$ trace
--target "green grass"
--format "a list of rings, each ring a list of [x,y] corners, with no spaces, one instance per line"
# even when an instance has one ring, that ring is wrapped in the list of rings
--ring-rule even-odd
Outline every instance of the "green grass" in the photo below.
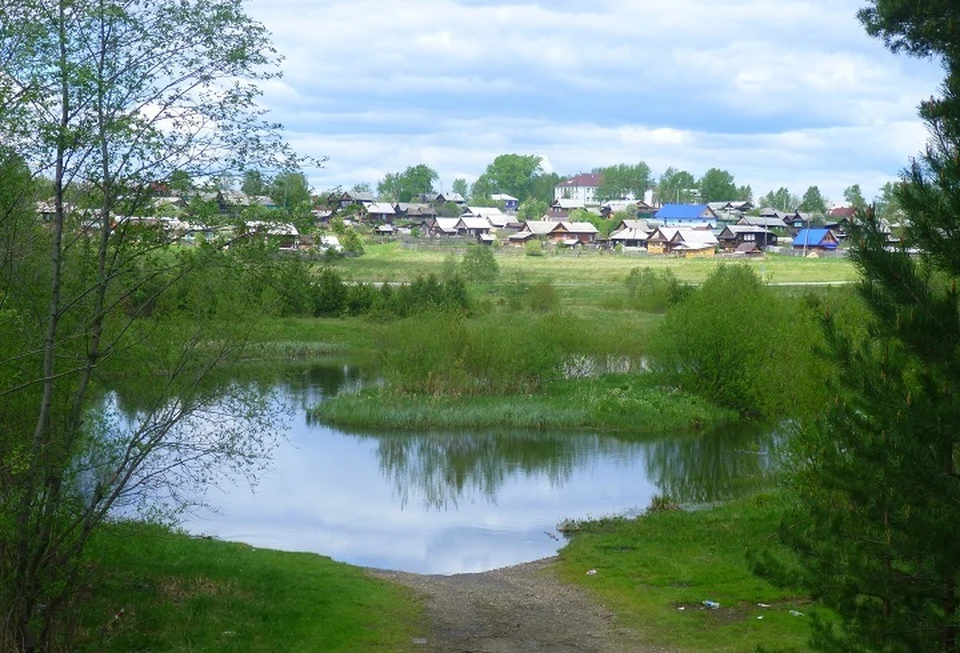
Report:
[[[591,251],[546,255],[538,257],[525,256],[523,250],[506,246],[494,250],[502,281],[512,279],[517,271],[530,282],[548,278],[559,286],[569,286],[586,290],[616,284],[621,286],[633,267],[646,267],[671,270],[679,280],[697,283],[702,282],[717,266],[733,260],[721,257],[710,259],[686,259],[669,256],[603,253]],[[405,247],[397,241],[385,244],[368,245],[363,256],[338,260],[336,266],[346,278],[357,281],[378,282],[388,281],[399,282],[410,281],[420,274],[441,273],[445,262],[452,253],[461,255],[466,248],[447,247],[435,249]],[[761,259],[749,259],[742,261],[755,268],[765,281],[771,283],[810,283],[849,282],[857,279],[855,267],[845,258],[808,259],[791,256],[769,255]]]
[[[766,651],[806,651],[811,604],[796,593],[780,589],[751,574],[746,555],[748,550],[767,546],[776,548],[776,525],[780,510],[777,495],[763,494],[731,502],[719,507],[691,512],[676,510],[649,513],[636,519],[611,518],[578,524],[571,541],[560,553],[560,577],[586,588],[617,614],[620,625],[636,630],[646,642],[688,652],[755,651],[759,645]],[[710,600],[720,604],[719,609],[707,609],[702,602]]]
[[[406,430],[439,429],[523,428],[538,430],[584,430],[646,433],[707,428],[736,419],[735,413],[717,407],[704,400],[682,392],[656,386],[649,375],[612,374],[584,379],[568,379],[551,383],[542,393],[499,397],[454,395],[435,396],[399,393],[383,388],[370,388],[358,394],[340,396],[326,400],[313,409],[312,416],[322,422],[345,428]]]
[[[256,549],[246,545],[194,538],[143,524],[125,523],[108,527],[96,537],[85,556],[96,580],[80,599],[83,612],[78,651],[237,651],[241,652],[310,651],[404,651],[412,649],[411,638],[423,633],[417,628],[423,624],[421,607],[404,588],[370,577],[361,570],[317,555]]]

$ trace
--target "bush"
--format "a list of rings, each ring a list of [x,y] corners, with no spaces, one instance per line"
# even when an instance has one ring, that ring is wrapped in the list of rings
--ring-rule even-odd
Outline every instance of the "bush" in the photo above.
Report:
[[[815,409],[823,399],[821,361],[813,354],[821,339],[816,314],[803,299],[781,296],[762,283],[754,271],[745,264],[718,267],[699,289],[667,311],[651,342],[649,351],[652,365],[678,386],[746,415],[780,416]]]
[[[668,307],[679,303],[690,294],[692,287],[688,284],[679,281],[671,270],[657,270],[646,268],[632,268],[626,279],[625,284],[629,305],[637,310],[660,313],[665,311]]]
[[[499,274],[499,266],[490,247],[476,244],[468,246],[461,262],[461,269],[466,278],[471,282],[483,285],[488,285],[495,282]]]
[[[533,285],[529,292],[529,301],[530,307],[533,311],[542,313],[553,312],[559,309],[560,303],[559,296],[551,280],[542,280]]]

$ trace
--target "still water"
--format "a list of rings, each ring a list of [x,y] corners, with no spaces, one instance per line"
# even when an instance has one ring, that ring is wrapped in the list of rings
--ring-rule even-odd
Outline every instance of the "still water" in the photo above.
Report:
[[[275,549],[316,552],[351,564],[432,574],[478,572],[553,555],[565,542],[556,525],[564,520],[639,512],[659,493],[688,506],[720,501],[757,488],[770,468],[770,449],[775,436],[767,429],[748,427],[697,435],[635,438],[587,433],[491,432],[437,432],[413,434],[345,432],[310,421],[306,408],[363,382],[357,369],[338,365],[311,367],[276,379],[270,390],[286,407],[281,425],[286,437],[274,454],[272,465],[253,490],[244,484],[211,490],[205,500],[216,509],[189,514],[182,525],[190,532]]]

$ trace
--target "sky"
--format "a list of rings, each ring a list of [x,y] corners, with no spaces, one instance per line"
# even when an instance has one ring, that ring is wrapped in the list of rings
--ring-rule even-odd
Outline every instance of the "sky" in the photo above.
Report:
[[[944,73],[938,62],[893,55],[866,34],[855,13],[867,0],[534,0],[523,2],[487,0],[248,0],[248,13],[267,27],[282,58],[283,78],[264,83],[261,101],[272,119],[284,124],[287,140],[300,155],[327,159],[322,167],[304,169],[315,192],[367,182],[374,188],[383,175],[423,163],[438,171],[437,190],[447,190],[460,176],[472,183],[496,156],[507,153],[540,155],[543,171],[569,175],[619,163],[647,162],[655,177],[671,166],[699,177],[711,167],[730,171],[738,185],[751,185],[755,198],[784,186],[799,197],[814,184],[829,201],[841,201],[844,188],[858,183],[869,200],[923,149],[928,133],[917,115],[918,102],[938,92]]]

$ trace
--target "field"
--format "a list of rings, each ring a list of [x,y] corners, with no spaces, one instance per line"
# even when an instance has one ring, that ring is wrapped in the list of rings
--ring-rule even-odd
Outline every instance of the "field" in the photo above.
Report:
[[[754,266],[762,279],[772,284],[791,283],[848,283],[856,279],[856,269],[846,258],[806,258],[784,255],[770,255],[760,259],[737,259],[718,257],[711,259],[690,259],[634,253],[619,254],[595,251],[546,253],[542,256],[527,256],[522,248],[502,247],[494,249],[502,280],[511,279],[519,273],[529,281],[549,279],[558,285],[589,288],[622,283],[632,268],[645,267],[671,270],[681,281],[702,282],[718,265],[735,261]],[[463,244],[445,243],[435,246],[409,246],[396,241],[383,244],[368,244],[364,256],[339,260],[335,265],[348,280],[370,282],[403,282],[430,272],[439,273],[450,255],[459,256],[466,250]]]

